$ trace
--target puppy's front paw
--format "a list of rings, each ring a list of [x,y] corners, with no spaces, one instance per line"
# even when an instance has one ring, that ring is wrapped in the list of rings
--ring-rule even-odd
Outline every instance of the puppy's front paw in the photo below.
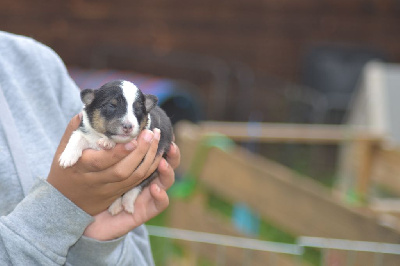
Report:
[[[66,150],[61,155],[59,159],[59,165],[64,168],[65,168],[69,167],[73,165],[77,162],[81,155],[79,152],[73,152]]]
[[[114,148],[116,144],[115,142],[107,138],[101,138],[97,141],[97,145],[103,149],[109,150],[110,149]]]
[[[120,197],[117,199],[116,199],[108,209],[109,213],[114,216],[115,215],[117,215],[119,213],[123,210],[122,202],[122,198]]]
[[[132,214],[134,213],[134,204],[137,198],[141,191],[141,189],[142,188],[136,187],[126,193],[122,196],[122,204],[123,206],[125,211]]]
[[[134,212],[134,201],[123,201],[123,207],[125,211],[131,214],[135,213]]]

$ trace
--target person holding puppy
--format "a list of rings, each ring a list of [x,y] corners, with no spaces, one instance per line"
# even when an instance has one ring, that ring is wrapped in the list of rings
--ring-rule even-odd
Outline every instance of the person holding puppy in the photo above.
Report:
[[[82,107],[78,89],[69,76],[63,63],[56,53],[48,47],[29,38],[0,31],[0,225],[0,265],[154,265],[147,234],[144,223],[161,212],[168,206],[169,201],[166,191],[174,182],[174,169],[179,165],[180,159],[179,147],[172,143],[166,159],[156,155],[160,136],[158,132],[144,130],[136,140],[123,144],[117,144],[112,150],[85,150],[77,163],[65,169],[59,166],[58,159],[65,147],[70,136],[79,126],[82,118],[77,114]],[[150,175],[154,170],[159,170],[159,177],[139,195],[135,204],[134,215],[122,212],[112,217],[106,209],[116,199]]]

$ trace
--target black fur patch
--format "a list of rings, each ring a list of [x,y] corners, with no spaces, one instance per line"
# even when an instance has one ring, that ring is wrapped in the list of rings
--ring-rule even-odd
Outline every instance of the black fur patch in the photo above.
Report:
[[[139,89],[137,97],[133,103],[133,110],[134,114],[137,119],[139,123],[140,126],[144,120],[147,120],[147,117],[148,113],[146,112],[145,103],[145,98],[143,94]]]

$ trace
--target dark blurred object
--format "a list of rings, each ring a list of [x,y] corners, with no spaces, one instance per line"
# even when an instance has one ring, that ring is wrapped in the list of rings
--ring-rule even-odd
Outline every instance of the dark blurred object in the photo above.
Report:
[[[149,75],[145,75],[127,71],[120,71],[105,69],[100,70],[75,68],[70,67],[68,71],[80,89],[91,88],[95,89],[110,81],[120,79],[128,80],[136,84],[144,93],[156,95],[159,100],[159,104],[166,112],[171,119],[173,124],[181,120],[188,120],[192,122],[197,122],[201,119],[203,114],[201,106],[202,104],[200,99],[196,94],[196,90],[193,85],[187,82],[178,81],[170,79],[161,78]]]
[[[299,112],[299,106],[292,106],[296,110],[291,112],[296,116],[302,113],[307,113],[305,117],[299,118],[307,121],[294,121],[298,122],[323,123],[337,124],[341,123],[346,112],[350,101],[355,90],[362,71],[366,63],[372,60],[384,61],[388,60],[385,54],[377,50],[361,47],[338,45],[326,45],[311,48],[303,58],[301,80],[303,87],[297,92],[290,91],[286,93],[290,100],[298,103],[309,110],[303,110]],[[295,120],[299,120],[298,116]]]
[[[324,122],[338,123],[342,122],[343,116],[347,109],[349,102],[356,87],[362,71],[366,63],[372,60],[377,60],[386,61],[386,56],[382,53],[376,50],[359,47],[335,46],[322,46],[314,48],[305,56],[303,66],[302,80],[304,85],[312,88],[323,94],[325,97],[326,110],[321,110],[320,117],[317,117],[317,121]],[[337,117],[329,117],[329,112],[339,111]]]
[[[348,110],[364,67],[370,60],[386,61],[387,57],[382,52],[372,49],[360,47],[340,45],[320,45],[312,47],[306,51],[302,61],[301,70],[301,85],[297,85],[293,84],[285,89],[285,95],[288,102],[288,107],[289,111],[288,122],[297,123],[328,124],[342,124]],[[308,154],[309,169],[305,170],[307,175],[318,177],[318,180],[326,184],[332,183],[332,177],[326,173],[334,173],[335,169],[337,154],[337,146],[314,146],[306,147],[299,145],[287,145],[284,149],[284,163],[296,169],[295,163],[299,164],[299,158],[306,158],[305,154]]]

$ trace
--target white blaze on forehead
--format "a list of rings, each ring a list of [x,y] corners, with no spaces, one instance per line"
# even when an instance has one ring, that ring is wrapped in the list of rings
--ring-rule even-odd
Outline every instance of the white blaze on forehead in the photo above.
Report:
[[[139,89],[132,83],[128,81],[122,81],[121,86],[124,95],[127,100],[132,100],[132,102],[135,100],[138,95],[138,93]]]
[[[121,85],[122,91],[123,89],[123,94],[127,102],[127,113],[124,117],[123,120],[124,122],[128,122],[128,121],[132,123],[134,131],[139,129],[139,123],[133,112],[133,105],[134,101],[138,98],[138,94],[139,90],[133,83],[127,81],[123,81]]]

